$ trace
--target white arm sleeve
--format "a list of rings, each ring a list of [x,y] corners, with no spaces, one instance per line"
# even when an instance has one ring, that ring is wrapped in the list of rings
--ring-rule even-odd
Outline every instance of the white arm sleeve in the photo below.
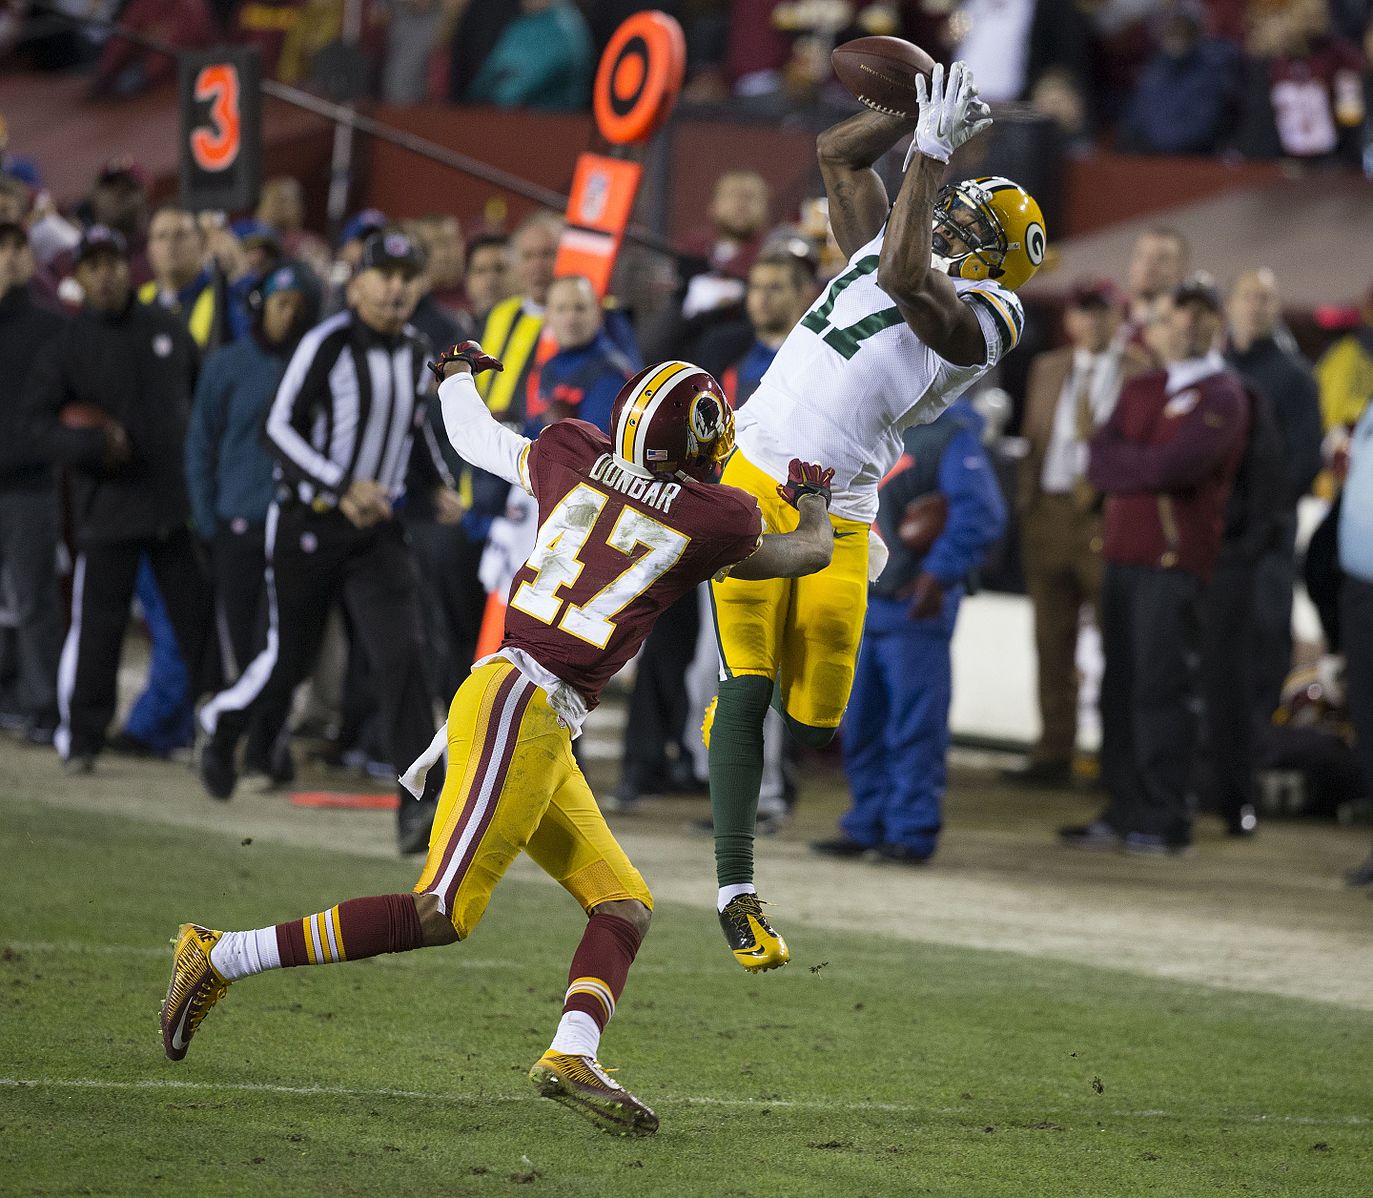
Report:
[[[501,478],[532,494],[532,484],[528,473],[527,456],[531,441],[496,421],[479,394],[472,376],[465,372],[447,378],[438,389],[445,431],[456,452],[471,465]]]

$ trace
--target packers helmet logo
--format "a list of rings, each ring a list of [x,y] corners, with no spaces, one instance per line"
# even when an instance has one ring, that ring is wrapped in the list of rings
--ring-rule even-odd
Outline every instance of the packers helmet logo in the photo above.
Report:
[[[1032,222],[1027,228],[1025,236],[1025,249],[1030,262],[1037,267],[1044,261],[1046,242],[1044,229],[1038,222]]]

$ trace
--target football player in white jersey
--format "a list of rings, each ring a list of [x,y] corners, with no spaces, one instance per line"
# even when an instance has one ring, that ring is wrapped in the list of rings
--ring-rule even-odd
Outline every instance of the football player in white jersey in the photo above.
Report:
[[[955,398],[1017,344],[1024,314],[1014,291],[1035,273],[1047,248],[1043,218],[1032,196],[999,176],[940,186],[952,152],[992,122],[965,63],[917,79],[918,117],[911,119],[867,110],[822,133],[817,144],[832,229],[849,262],[793,330],[737,420],[737,449],[724,468],[723,480],[758,497],[768,526],[782,532],[794,526],[797,514],[775,494],[793,456],[833,465],[831,518],[837,535],[831,566],[805,579],[757,582],[729,579],[711,586],[722,663],[719,698],[706,719],[721,925],[736,960],[751,973],[786,964],[790,952],[763,912],[753,882],[753,836],[762,766],[762,725],[769,703],[779,708],[792,735],[811,747],[832,740],[849,698],[866,604],[868,579],[880,573],[886,550],[868,542],[880,482],[900,456],[903,429],[936,418]],[[872,165],[905,135],[914,134],[894,205]]]

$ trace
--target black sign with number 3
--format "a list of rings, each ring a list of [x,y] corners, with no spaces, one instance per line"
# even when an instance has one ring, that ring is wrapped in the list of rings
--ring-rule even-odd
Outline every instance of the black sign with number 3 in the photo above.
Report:
[[[256,206],[261,179],[261,105],[259,56],[256,48],[225,47],[181,55],[179,66],[179,84],[181,119],[180,192],[181,202],[191,210],[240,210]]]

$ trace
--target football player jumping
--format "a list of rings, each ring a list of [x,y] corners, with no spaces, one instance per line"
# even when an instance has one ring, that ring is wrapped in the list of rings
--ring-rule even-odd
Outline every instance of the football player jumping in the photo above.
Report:
[[[738,446],[721,479],[758,497],[768,529],[794,528],[798,514],[774,496],[793,454],[822,459],[835,470],[830,518],[837,536],[831,566],[804,579],[763,581],[729,578],[711,585],[722,667],[718,700],[706,719],[720,919],[729,946],[742,968],[754,972],[785,965],[790,952],[763,912],[753,882],[753,836],[763,760],[762,727],[769,703],[778,707],[790,732],[804,745],[821,746],[833,738],[850,695],[870,579],[880,573],[886,550],[867,535],[878,506],[877,486],[901,454],[903,429],[933,419],[1017,344],[1024,319],[1015,290],[1033,275],[1045,256],[1044,218],[1035,200],[1010,180],[992,176],[940,187],[953,150],[992,123],[966,65],[955,62],[945,83],[943,66],[916,82],[920,109],[915,120],[865,111],[822,133],[817,144],[833,232],[848,264],[790,333],[751,399],[738,414]],[[872,165],[905,134],[914,132],[899,193],[893,205]]]
[[[689,362],[673,361],[649,367],[627,382],[612,407],[612,438],[580,419],[558,421],[531,441],[496,423],[478,393],[471,372],[503,368],[474,342],[463,342],[434,362],[446,432],[465,460],[524,489],[538,501],[537,545],[512,582],[502,649],[479,663],[453,699],[446,725],[402,780],[418,796],[425,771],[448,749],[449,767],[430,836],[428,857],[414,892],[353,899],[306,917],[250,931],[223,932],[188,923],[180,927],[161,1022],[166,1055],[180,1061],[206,1014],[238,979],[271,969],[360,959],[464,940],[480,921],[496,884],[522,850],[563,886],[589,914],[585,932],[573,958],[560,1022],[550,1046],[529,1074],[541,1094],[563,1103],[608,1131],[641,1136],[657,1131],[658,1116],[602,1070],[597,1049],[650,920],[651,893],[607,827],[570,746],[605,683],[635,653],[660,613],[706,579],[796,577],[827,566],[834,542],[828,512],[830,471],[794,460],[775,493],[779,503],[794,505],[794,532],[765,535],[758,502],[733,487],[711,485],[734,444],[733,413],[714,378]]]

